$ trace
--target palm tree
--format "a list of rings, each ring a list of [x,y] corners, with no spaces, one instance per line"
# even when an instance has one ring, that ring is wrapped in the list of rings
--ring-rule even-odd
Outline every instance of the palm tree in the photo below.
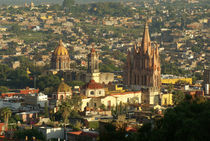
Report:
[[[6,127],[8,126],[8,121],[12,114],[11,110],[7,107],[3,108],[2,108],[0,112],[1,117],[3,117]]]

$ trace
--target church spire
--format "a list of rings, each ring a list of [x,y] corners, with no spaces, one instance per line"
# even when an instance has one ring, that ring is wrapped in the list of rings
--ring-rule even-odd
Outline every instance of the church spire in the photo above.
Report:
[[[148,20],[145,24],[143,36],[142,40],[142,44],[141,45],[145,55],[146,52],[150,53],[151,51],[151,42],[149,32]]]
[[[96,52],[94,46],[96,44],[92,43],[91,53],[92,53]]]

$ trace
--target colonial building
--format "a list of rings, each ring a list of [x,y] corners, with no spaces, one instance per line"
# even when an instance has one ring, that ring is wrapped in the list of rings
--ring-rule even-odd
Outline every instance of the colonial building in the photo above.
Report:
[[[82,99],[82,103],[81,108],[82,111],[86,109],[84,108],[94,109],[92,110],[100,108],[102,105],[106,107],[107,109],[111,109],[111,107],[114,107],[120,104],[121,102],[122,104],[129,103],[136,103],[140,104],[141,102],[141,91],[139,91],[131,92],[133,91],[127,92],[112,93],[106,94],[106,89],[102,84],[98,83],[93,80],[90,81],[90,82],[85,85],[81,91],[81,94],[84,95]]]
[[[113,82],[114,80],[114,74],[112,73],[103,73],[99,71],[99,55],[96,51],[94,47],[93,47],[87,57],[88,57],[88,67],[86,77],[86,82],[90,82],[88,81],[93,80],[98,83],[103,83],[108,84],[109,82]]]
[[[143,35],[142,41],[140,46],[136,46],[130,51],[128,51],[127,60],[124,70],[124,84],[125,84],[131,87],[132,89],[141,90],[144,92],[142,99],[143,103],[154,104],[158,104],[159,96],[159,92],[161,84],[161,76],[160,59],[157,45],[152,46],[149,33],[149,27],[147,22],[146,22]]]
[[[52,55],[51,62],[51,68],[49,71],[50,73],[55,74],[59,73],[59,74],[63,76],[66,81],[72,81],[76,80],[88,82],[91,80],[95,80],[98,83],[103,83],[107,84],[114,81],[114,74],[112,73],[101,73],[99,70],[99,55],[93,47],[90,52],[87,56],[88,62],[88,66],[87,70],[88,71],[75,68],[71,69],[70,67],[70,63],[71,63],[68,51],[64,46],[61,40],[60,41],[59,46],[55,49]]]
[[[101,107],[103,104],[105,107],[105,108],[110,110],[112,106],[113,107],[116,107],[117,105],[130,103],[131,104],[139,104],[143,101],[141,99],[142,95],[141,91],[130,91],[128,92],[116,93],[103,96],[97,97],[86,97],[82,99],[82,101],[81,110],[83,111],[88,107],[90,109],[97,109]]]
[[[94,82],[96,81],[94,80],[92,80],[83,87],[85,87],[83,93],[86,93],[84,94],[88,97],[100,97],[105,96],[105,90],[102,84]]]
[[[59,46],[55,49],[52,55],[51,64],[51,69],[57,71],[63,71],[70,70],[70,59],[68,51],[64,46],[61,40],[60,41]]]
[[[39,106],[43,108],[47,105],[47,107],[49,103],[48,100],[48,95],[46,95],[42,93],[33,93],[35,94],[30,94],[25,96],[24,98],[24,102],[27,104],[34,105],[35,106]]]
[[[57,110],[57,108],[61,102],[62,100],[66,100],[67,98],[71,98],[72,96],[72,92],[71,87],[66,84],[62,78],[62,81],[59,85],[57,91],[56,91],[52,94],[52,98],[50,100],[50,107],[52,108],[56,108],[53,110]]]

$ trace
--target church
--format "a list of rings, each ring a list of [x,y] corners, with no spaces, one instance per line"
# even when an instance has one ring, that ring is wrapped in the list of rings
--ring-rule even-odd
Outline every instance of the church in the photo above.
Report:
[[[144,31],[141,44],[140,46],[136,45],[131,51],[129,49],[127,56],[127,60],[125,64],[124,73],[124,84],[126,85],[133,90],[141,90],[142,92],[142,102],[145,103],[154,105],[155,104],[159,104],[160,95],[161,77],[161,72],[160,59],[157,45],[152,45],[149,33],[149,26],[147,21],[144,28]]]
[[[114,81],[114,74],[112,73],[105,72],[103,73],[99,71],[99,55],[93,46],[90,52],[87,56],[88,67],[87,70],[81,70],[74,68],[73,70],[70,66],[71,63],[70,58],[68,51],[64,46],[63,42],[60,39],[59,45],[54,51],[52,54],[51,63],[51,67],[50,72],[54,74],[60,73],[58,74],[60,74],[64,77],[65,81],[72,81],[77,80],[85,82],[90,82],[88,81],[93,80],[97,82],[103,84],[101,83],[107,84]]]

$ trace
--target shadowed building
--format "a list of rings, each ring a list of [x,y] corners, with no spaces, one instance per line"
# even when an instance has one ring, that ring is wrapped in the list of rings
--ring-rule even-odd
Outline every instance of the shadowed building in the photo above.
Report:
[[[88,57],[88,67],[86,77],[86,82],[90,82],[88,81],[93,80],[98,83],[103,83],[108,84],[109,82],[113,82],[114,80],[114,74],[112,73],[108,73],[100,72],[99,69],[99,55],[94,48],[95,47],[93,47],[87,57]]]

